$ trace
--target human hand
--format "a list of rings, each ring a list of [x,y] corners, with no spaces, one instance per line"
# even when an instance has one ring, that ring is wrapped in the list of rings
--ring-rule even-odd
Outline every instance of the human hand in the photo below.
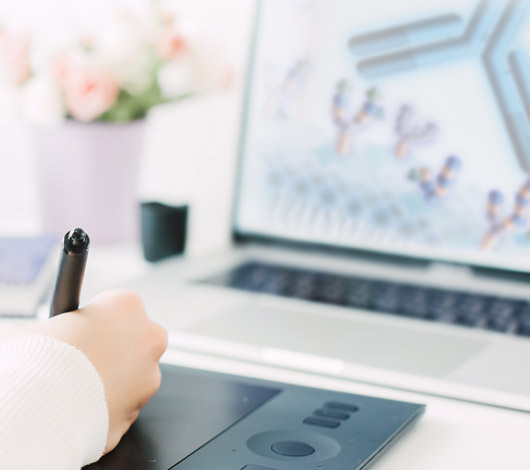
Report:
[[[115,447],[137,417],[140,410],[159,388],[161,377],[158,361],[167,346],[167,333],[165,329],[150,320],[147,316],[142,302],[138,295],[132,292],[121,290],[105,291],[97,296],[83,308],[76,311],[62,314],[35,326],[20,326],[3,332],[0,339],[29,334],[40,334],[56,338],[77,348],[85,354],[97,370],[103,382],[109,417],[109,429],[105,449],[105,454]]]

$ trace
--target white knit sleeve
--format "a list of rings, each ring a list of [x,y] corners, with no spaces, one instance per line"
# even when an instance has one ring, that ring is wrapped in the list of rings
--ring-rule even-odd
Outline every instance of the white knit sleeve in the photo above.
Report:
[[[37,335],[15,337],[0,343],[0,469],[5,470],[75,470],[100,458],[103,453],[108,433],[108,413],[102,381],[94,366],[82,352],[70,345],[49,337]]]

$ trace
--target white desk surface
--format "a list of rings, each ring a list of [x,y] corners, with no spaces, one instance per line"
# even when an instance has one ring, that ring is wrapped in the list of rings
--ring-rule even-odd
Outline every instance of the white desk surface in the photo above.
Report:
[[[492,470],[502,469],[519,470],[530,469],[530,414],[390,389],[310,374],[245,363],[173,350],[168,350],[162,358],[165,362],[217,371],[309,386],[377,396],[387,398],[423,403],[427,404],[426,413],[413,428],[373,465],[373,470],[446,470],[450,468],[454,470]],[[85,282],[86,291],[119,285],[120,281],[126,281],[149,272],[153,268],[141,259],[138,247],[123,249],[93,250]]]

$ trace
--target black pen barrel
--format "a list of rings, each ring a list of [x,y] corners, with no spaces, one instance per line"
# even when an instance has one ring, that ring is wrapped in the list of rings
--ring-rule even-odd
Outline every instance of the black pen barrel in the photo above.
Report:
[[[76,229],[66,233],[60,259],[57,279],[51,305],[50,316],[51,317],[70,311],[76,310],[79,305],[81,291],[88,254],[89,238],[81,229]],[[87,237],[79,243],[79,235],[80,233]]]

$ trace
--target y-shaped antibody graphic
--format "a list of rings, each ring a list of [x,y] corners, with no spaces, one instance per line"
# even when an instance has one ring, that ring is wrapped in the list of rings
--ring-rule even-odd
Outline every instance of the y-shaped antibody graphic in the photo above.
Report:
[[[420,167],[412,178],[417,180],[420,188],[426,200],[431,201],[447,197],[455,183],[457,177],[462,166],[460,158],[456,156],[449,156],[446,160],[438,175],[435,178],[432,172],[428,167]]]
[[[501,207],[503,200],[502,194],[498,191],[494,190],[489,193],[487,205],[487,215],[490,226],[480,245],[483,250],[488,250],[493,248],[499,243],[501,239],[511,233],[519,233],[523,231],[527,228],[529,220],[530,198],[530,179],[528,179],[515,194],[515,201],[512,214],[505,217],[501,215]]]
[[[406,158],[410,153],[411,147],[431,143],[434,139],[437,133],[437,126],[432,122],[426,122],[419,124],[413,121],[413,117],[414,111],[410,106],[404,105],[400,107],[396,120],[395,129],[398,139],[394,149],[395,156],[400,159]]]
[[[384,109],[379,103],[381,97],[377,88],[373,87],[367,90],[365,101],[357,112],[353,116],[351,102],[351,86],[347,79],[343,79],[337,84],[335,93],[332,98],[331,114],[334,123],[337,129],[337,135],[335,143],[335,148],[338,153],[345,156],[351,152],[353,138],[352,134],[354,129],[366,124],[375,119],[382,119],[384,116]]]

